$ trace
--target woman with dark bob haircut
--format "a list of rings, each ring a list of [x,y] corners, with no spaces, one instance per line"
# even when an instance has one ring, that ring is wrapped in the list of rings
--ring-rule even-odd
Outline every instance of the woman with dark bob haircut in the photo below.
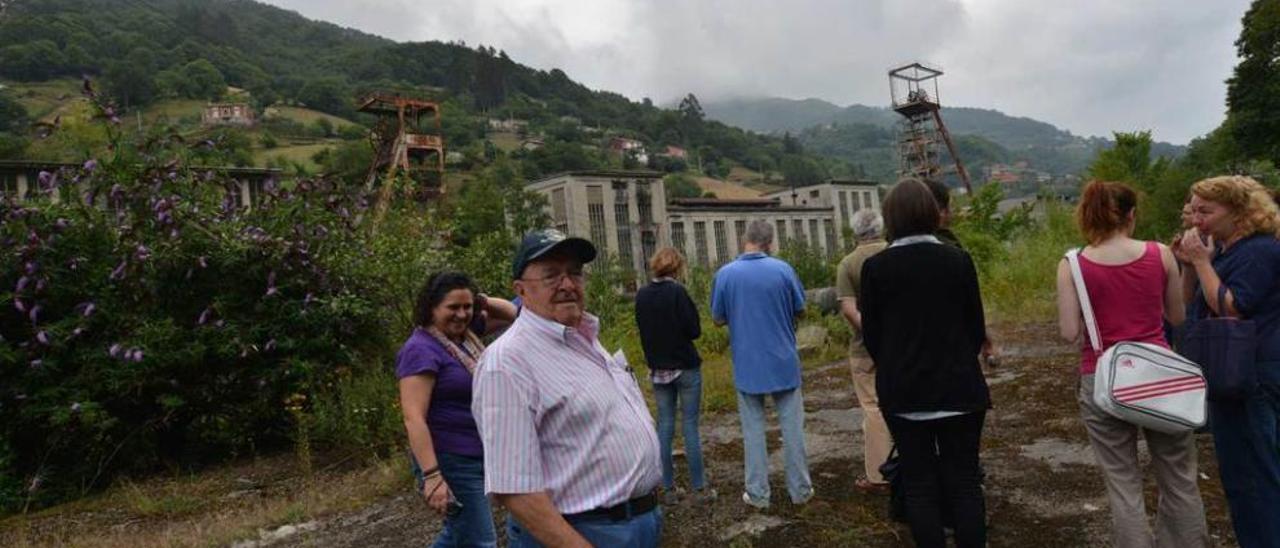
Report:
[[[467,275],[454,272],[442,272],[430,276],[418,295],[414,312],[415,329],[397,354],[396,368],[402,410],[418,487],[432,509],[445,515],[444,528],[433,546],[442,547],[467,546],[496,547],[496,531],[490,506],[484,494],[483,454],[481,442],[471,410],[473,372],[484,346],[478,335],[514,319],[516,308],[508,301],[481,296]]]
[[[989,392],[979,364],[979,355],[986,337],[984,316],[976,270],[970,257],[962,249],[944,244],[934,235],[940,224],[939,208],[929,188],[917,179],[903,179],[894,186],[884,200],[882,210],[889,247],[866,260],[861,271],[862,282],[857,301],[862,315],[864,343],[875,365],[879,403],[899,453],[907,519],[917,547],[945,547],[944,514],[952,520],[958,547],[981,547],[986,545],[985,508],[980,482],[979,446],[985,413],[990,406]]]

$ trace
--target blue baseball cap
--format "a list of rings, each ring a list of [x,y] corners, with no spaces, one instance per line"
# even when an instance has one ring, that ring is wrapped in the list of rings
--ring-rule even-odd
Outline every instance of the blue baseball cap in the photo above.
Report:
[[[589,263],[597,257],[597,251],[594,245],[586,239],[566,236],[563,232],[555,229],[544,229],[531,232],[525,235],[516,253],[513,263],[513,279],[520,279],[528,264],[557,249],[563,249],[568,251],[572,254],[583,264]]]

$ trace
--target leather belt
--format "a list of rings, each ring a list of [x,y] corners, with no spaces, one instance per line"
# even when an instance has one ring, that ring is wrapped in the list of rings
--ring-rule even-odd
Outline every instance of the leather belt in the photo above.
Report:
[[[655,509],[658,504],[658,498],[656,492],[652,492],[609,507],[602,507],[574,514],[564,515],[565,519],[570,521],[581,518],[593,518],[606,517],[613,521],[621,521],[645,514]]]

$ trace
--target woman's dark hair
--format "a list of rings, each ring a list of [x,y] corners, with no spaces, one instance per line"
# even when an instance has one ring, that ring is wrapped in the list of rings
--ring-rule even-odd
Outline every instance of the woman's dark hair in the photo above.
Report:
[[[444,299],[447,294],[454,290],[463,289],[471,291],[473,295],[478,295],[478,289],[469,277],[459,272],[445,271],[431,275],[418,293],[414,310],[413,322],[418,326],[429,326],[433,323],[432,312]]]
[[[934,234],[940,227],[940,212],[937,202],[928,186],[918,179],[902,179],[887,194],[882,205],[886,239],[890,241],[913,235]]]
[[[1097,244],[1126,226],[1130,215],[1137,208],[1138,195],[1129,187],[1121,183],[1095,180],[1089,183],[1082,192],[1077,211],[1077,221],[1082,234],[1090,244]]]
[[[923,182],[927,185],[938,206],[939,210],[949,210],[950,204],[950,190],[945,184],[933,179],[925,179]]]

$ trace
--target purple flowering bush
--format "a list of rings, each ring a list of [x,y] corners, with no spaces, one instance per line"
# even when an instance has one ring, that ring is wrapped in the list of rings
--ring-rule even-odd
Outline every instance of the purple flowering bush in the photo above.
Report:
[[[212,145],[153,135],[133,141],[117,130],[119,122],[111,106],[99,102],[86,83],[111,137],[111,152],[78,168],[40,174],[38,195],[21,202],[0,198],[0,380],[0,512],[78,495],[106,484],[119,472],[151,470],[162,464],[197,464],[287,445],[296,428],[287,402],[304,401],[361,367],[380,367],[401,328],[395,327],[406,290],[379,268],[391,261],[375,254],[389,246],[357,222],[368,204],[363,196],[325,180],[265,181],[249,210],[237,203],[239,183],[223,172],[191,166],[192,150]]]

